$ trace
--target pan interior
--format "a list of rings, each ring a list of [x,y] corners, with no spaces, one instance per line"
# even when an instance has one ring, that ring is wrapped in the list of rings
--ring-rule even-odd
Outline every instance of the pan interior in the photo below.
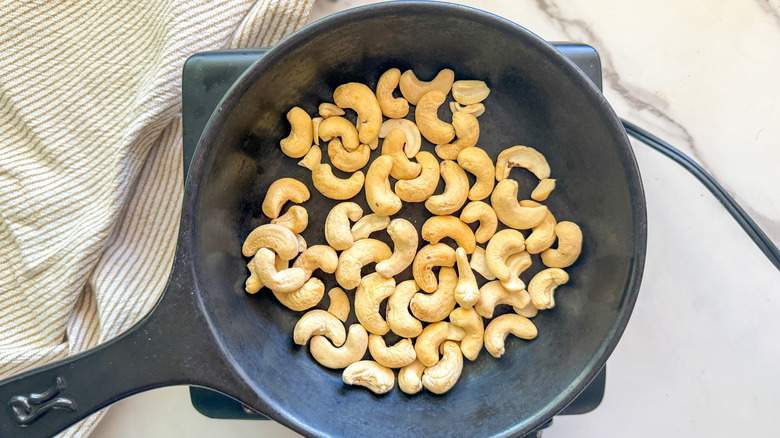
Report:
[[[580,72],[532,34],[498,18],[444,5],[383,6],[345,14],[314,25],[272,50],[239,81],[212,120],[196,155],[189,185],[193,222],[194,260],[198,293],[217,339],[253,388],[282,414],[281,422],[303,424],[323,435],[344,436],[377,435],[388,432],[394,436],[465,435],[491,436],[528,430],[559,410],[598,370],[618,340],[635,300],[644,254],[644,202],[633,156],[611,109]],[[531,342],[509,338],[506,355],[497,361],[483,350],[476,362],[466,361],[459,383],[443,397],[424,392],[410,397],[395,389],[382,397],[342,383],[340,371],[328,370],[314,362],[307,350],[292,343],[293,326],[303,313],[285,309],[266,289],[253,296],[243,292],[247,259],[240,254],[242,241],[255,226],[270,222],[260,211],[266,188],[280,177],[293,177],[309,185],[313,196],[306,204],[310,226],[302,233],[309,245],[324,243],[323,227],[326,214],[337,201],[324,199],[313,187],[309,171],[281,153],[278,142],[290,132],[285,113],[295,105],[314,115],[320,102],[332,102],[332,91],[340,84],[356,80],[374,87],[380,74],[391,67],[414,70],[421,79],[431,79],[441,68],[453,68],[457,79],[484,79],[492,90],[480,119],[480,145],[494,160],[502,149],[519,144],[533,146],[547,157],[558,186],[546,203],[559,221],[572,220],[581,226],[585,239],[580,259],[568,270],[571,280],[556,293],[556,307],[534,318],[540,336]],[[398,215],[420,226],[428,214],[421,204],[405,206]],[[528,197],[537,180],[531,175],[515,169],[511,176],[519,181],[521,196]],[[328,290],[337,285],[331,275],[320,275]],[[535,266],[522,277],[527,280],[542,267],[535,256]],[[354,200],[369,213],[362,191]],[[450,114],[444,105],[439,116],[448,121]],[[399,282],[412,277],[408,271],[395,278]],[[392,244],[385,233],[376,233],[376,237]],[[327,308],[327,295],[318,307]],[[423,148],[433,152],[433,146],[425,142]]]

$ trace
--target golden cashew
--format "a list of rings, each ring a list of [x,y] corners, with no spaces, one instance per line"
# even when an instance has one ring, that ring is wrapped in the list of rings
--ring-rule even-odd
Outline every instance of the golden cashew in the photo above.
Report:
[[[378,240],[370,238],[366,238],[355,242],[352,246],[341,253],[335,275],[336,279],[340,286],[346,290],[351,290],[356,288],[361,282],[361,269],[368,264],[373,262],[377,263],[390,257],[392,253],[388,245]]]
[[[460,152],[468,148],[474,147],[478,142],[480,131],[479,124],[475,116],[464,112],[457,112],[453,114],[452,123],[457,139],[451,143],[445,144],[440,144],[435,147],[436,154],[442,159],[451,160],[456,160]],[[492,160],[490,160],[490,167],[492,168]],[[491,174],[491,181],[493,178],[493,174]]]
[[[391,296],[395,290],[395,280],[391,278],[385,278],[375,272],[364,277],[360,282],[355,293],[354,302],[354,307],[356,316],[359,322],[365,327],[368,332],[379,335],[385,335],[389,330],[389,326],[379,312],[380,305],[383,300]]]
[[[399,336],[406,338],[413,338],[418,336],[422,330],[422,326],[421,322],[412,316],[409,311],[409,304],[415,293],[419,290],[416,284],[413,280],[407,280],[397,285],[395,290],[388,300],[386,312],[386,321],[391,331]]]
[[[414,158],[419,151],[421,146],[421,134],[416,124],[410,120],[406,119],[392,119],[384,121],[380,128],[379,138],[386,138],[394,129],[399,129],[405,133],[405,142],[404,151],[408,159],[409,158]]]
[[[256,228],[248,235],[243,244],[242,249],[242,254],[247,257],[254,255],[260,248],[270,248],[280,256],[283,260],[291,260],[297,256],[298,252],[298,242],[295,234],[288,229],[280,225],[272,224],[265,224]]]
[[[415,349],[417,357],[426,367],[430,367],[436,364],[439,360],[439,348],[442,343],[446,341],[461,341],[465,336],[465,331],[461,328],[448,322],[440,321],[427,325],[416,339]]]
[[[365,177],[362,171],[358,171],[354,173],[347,179],[342,179],[335,176],[332,172],[330,165],[326,164],[321,164],[312,171],[312,182],[319,192],[330,199],[343,200],[349,199],[357,195],[363,187]]]
[[[425,207],[432,213],[436,215],[445,215],[453,213],[462,207],[468,197],[469,187],[469,183],[468,178],[464,170],[454,161],[447,160],[440,162],[440,172],[445,184],[443,193],[429,197],[425,202]]]
[[[500,358],[505,352],[505,341],[509,332],[519,338],[528,340],[533,339],[537,336],[538,332],[536,326],[528,319],[522,316],[515,314],[505,314],[497,317],[488,324],[485,330],[485,337],[484,344],[487,351],[496,358]]]
[[[349,298],[343,290],[338,287],[334,287],[328,292],[329,304],[327,311],[335,316],[343,322],[346,322],[350,311],[350,302]]]
[[[383,394],[389,392],[393,387],[395,383],[395,376],[392,370],[381,365],[376,362],[368,360],[362,360],[348,365],[343,373],[342,378],[344,382],[350,385],[363,386],[377,394]]]
[[[352,82],[337,87],[333,94],[334,101],[340,108],[350,108],[356,111],[359,125],[359,139],[361,143],[368,144],[378,137],[379,130],[382,123],[382,110],[373,91],[364,84]]]
[[[339,137],[344,148],[349,151],[355,151],[360,144],[358,132],[353,124],[348,120],[342,117],[335,116],[326,119],[319,124],[318,133],[321,139],[325,141],[330,141],[335,138]]]
[[[551,247],[556,238],[555,227],[557,223],[555,218],[549,210],[543,221],[532,229],[532,233],[526,238],[526,250],[531,254],[537,254]],[[521,207],[537,207],[542,205],[538,203],[528,200],[524,200],[519,203]]]
[[[515,167],[522,167],[529,170],[541,180],[549,178],[550,174],[550,167],[543,155],[531,147],[517,145],[504,150],[499,154],[496,164],[496,180],[501,181],[508,178],[511,169]]]
[[[363,211],[359,205],[353,202],[342,202],[333,207],[327,216],[324,227],[325,238],[328,243],[334,250],[339,251],[345,250],[353,245],[354,241],[350,226],[349,221],[356,221],[361,218]]]
[[[466,358],[472,361],[476,360],[483,346],[484,324],[481,316],[472,308],[466,308],[460,307],[452,311],[449,317],[451,323],[463,329],[466,334],[460,343],[461,352]]]
[[[485,82],[477,80],[460,80],[453,83],[452,90],[453,98],[459,103],[463,105],[470,105],[479,103],[488,97],[490,91]]]
[[[369,351],[373,359],[380,364],[389,368],[399,368],[411,364],[416,358],[416,354],[411,339],[402,339],[394,345],[389,347],[386,344],[382,336],[374,334],[369,334]]]
[[[305,345],[313,336],[320,335],[327,337],[337,346],[344,344],[346,337],[346,332],[343,323],[334,316],[324,310],[318,309],[314,309],[304,314],[295,326],[293,334],[293,340],[298,345]]]
[[[323,117],[313,117],[312,120],[313,133],[313,137],[314,145],[319,146],[319,127],[320,125],[324,119]],[[311,148],[310,150],[307,154],[308,156],[311,151]],[[306,159],[305,155],[303,159]],[[299,164],[300,166],[300,161]]]
[[[489,269],[487,265],[486,258],[486,252],[483,248],[478,246],[475,250],[471,257],[470,266],[473,271],[480,273],[482,277],[488,280],[495,280],[496,278]]]
[[[529,299],[529,303],[522,307],[513,307],[513,310],[519,315],[530,319],[537,316],[539,310],[534,305]]]
[[[310,197],[310,193],[308,189],[304,184],[297,180],[292,178],[280,178],[272,183],[267,190],[262,206],[263,213],[269,218],[274,219],[278,217],[284,204],[289,201],[299,204],[307,201]]]
[[[362,169],[369,162],[371,150],[368,145],[362,144],[352,152],[348,151],[344,148],[342,142],[337,138],[333,138],[328,145],[328,155],[332,164],[338,169],[347,172],[353,172]]]
[[[421,380],[424,387],[435,394],[443,394],[452,388],[458,380],[461,374],[463,366],[463,357],[460,346],[455,342],[450,341],[446,341],[441,345],[442,355],[442,359],[432,366],[424,370]]]
[[[382,150],[382,154],[393,157],[393,165],[391,169],[390,176],[400,180],[409,180],[418,177],[421,171],[420,163],[416,163],[409,160],[403,151],[406,136],[402,130],[395,129],[388,134],[383,143]]]
[[[280,142],[281,149],[284,154],[293,158],[300,158],[306,155],[313,143],[313,127],[311,117],[302,109],[298,107],[293,107],[287,114],[287,118],[291,125],[291,131],[288,137],[284,138]]]
[[[388,178],[393,166],[393,158],[386,155],[382,155],[374,160],[367,171],[365,189],[366,201],[373,212],[379,215],[386,216],[390,216],[396,213],[401,209],[402,205],[401,199],[391,190]]]
[[[469,262],[467,253],[464,248],[460,247],[456,249],[456,255],[458,271],[458,281],[454,291],[454,297],[458,304],[464,308],[471,308],[479,300],[479,289],[476,278],[471,269]]]
[[[345,115],[345,111],[338,106],[332,103],[321,103],[318,108],[318,112],[321,117],[326,119],[335,116],[341,116]]]
[[[308,224],[308,215],[307,211],[304,207],[296,205],[292,205],[285,214],[276,218],[271,220],[271,224],[275,224],[280,225],[291,230],[292,232],[297,234],[303,232],[306,228]]]
[[[305,270],[307,278],[311,277],[314,270],[319,269],[326,273],[333,274],[337,268],[338,264],[338,256],[334,248],[326,245],[315,245],[302,252],[293,264],[293,267],[299,267]]]
[[[500,280],[505,282],[512,278],[512,274],[507,264],[507,258],[514,254],[523,252],[525,249],[524,237],[519,231],[511,229],[505,229],[496,233],[490,240],[487,245],[486,252],[486,263],[491,272]]]
[[[407,394],[415,394],[423,389],[421,378],[426,367],[418,360],[415,359],[411,364],[401,368],[398,374],[398,384],[400,390]]]
[[[420,81],[416,76],[412,70],[407,70],[402,74],[399,82],[399,86],[402,94],[409,104],[418,105],[419,100],[428,92],[432,90],[438,90],[445,95],[449,93],[454,81],[454,72],[449,69],[442,69],[434,79],[428,82]]]
[[[306,274],[304,270],[296,267],[277,271],[274,252],[266,248],[262,248],[258,250],[253,259],[254,269],[261,283],[266,287],[274,291],[282,293],[290,293],[302,287],[307,279]]]
[[[322,157],[322,153],[319,147],[315,145],[311,147],[309,151],[298,163],[299,166],[312,170],[321,163]]]
[[[531,198],[537,201],[543,201],[547,199],[550,193],[554,190],[555,186],[556,180],[547,178],[548,179],[542,179],[537,186],[531,193]]]
[[[487,203],[480,201],[472,201],[463,208],[460,216],[460,220],[468,224],[479,220],[479,226],[475,233],[476,242],[481,243],[487,242],[496,232],[498,224],[498,219],[494,210]]]
[[[430,153],[426,151],[420,151],[415,157],[422,169],[420,174],[417,178],[410,180],[400,180],[395,183],[395,191],[401,200],[408,202],[421,202],[425,201],[433,194],[437,187],[440,176],[440,166],[438,160]]]
[[[530,255],[527,251],[523,251],[523,252],[512,254],[507,257],[505,262],[509,271],[509,277],[505,280],[501,280],[502,285],[511,292],[519,292],[525,289],[525,284],[519,277],[525,270],[531,266],[532,262]]]
[[[546,206],[532,207],[522,207],[517,199],[518,187],[518,182],[510,179],[506,179],[499,182],[496,186],[491,197],[491,203],[496,214],[499,220],[506,225],[512,228],[519,229],[530,229],[540,224],[546,217],[548,210]]]
[[[389,118],[394,119],[400,119],[406,116],[409,110],[409,105],[405,98],[393,98],[393,91],[398,87],[401,75],[400,69],[395,68],[391,68],[381,75],[376,86],[376,97],[384,115]]]
[[[420,249],[414,259],[412,266],[412,270],[414,279],[420,288],[426,292],[432,292],[436,291],[438,286],[435,275],[432,271],[435,266],[449,267],[453,267],[456,261],[455,250],[443,243],[427,245]]]
[[[416,293],[410,302],[411,311],[414,316],[421,321],[428,322],[436,322],[445,319],[456,306],[456,301],[454,295],[455,288],[458,281],[457,275],[454,269],[449,267],[442,267],[439,274],[438,289],[433,293]]]
[[[317,305],[322,299],[324,295],[325,287],[323,282],[317,278],[309,278],[300,288],[294,291],[287,293],[280,292],[272,289],[273,294],[281,304],[294,311],[301,311],[309,309]]]
[[[300,253],[304,252],[307,248],[307,243],[303,237],[303,236],[299,234],[295,234],[296,239],[298,243],[298,252]]]
[[[250,276],[245,283],[245,289],[247,293],[254,294],[264,287],[255,269],[254,262],[254,257],[247,263],[247,267],[250,272]],[[278,272],[289,267],[289,261],[283,259],[277,255],[275,258],[275,267]]]
[[[433,216],[426,220],[421,229],[421,237],[426,241],[433,243],[437,243],[444,238],[451,238],[468,253],[472,253],[477,245],[473,231],[462,220],[450,215],[444,215],[442,216]]]
[[[352,237],[354,241],[366,238],[372,233],[387,228],[390,222],[390,218],[387,216],[383,216],[375,214],[370,214],[361,218],[352,226],[351,231]]]
[[[511,292],[507,290],[501,285],[500,281],[496,280],[487,283],[480,288],[480,297],[474,308],[477,313],[481,316],[488,319],[493,317],[494,310],[496,306],[503,304],[509,305],[515,308],[524,308],[530,301],[530,296],[528,292],[524,290],[519,292]]]
[[[549,309],[555,307],[554,292],[558,286],[567,282],[569,278],[568,274],[563,270],[559,268],[549,268],[539,272],[533,277],[529,283],[528,290],[532,304],[539,310]]]
[[[468,198],[473,201],[479,201],[490,196],[494,187],[494,176],[495,172],[493,162],[484,150],[476,147],[469,147],[461,151],[457,156],[457,162],[462,168],[476,177],[476,182],[471,188],[469,192]]]
[[[410,222],[401,218],[393,219],[387,227],[387,231],[394,243],[394,252],[389,258],[376,264],[376,272],[386,277],[393,277],[407,268],[414,260],[417,251],[418,241],[418,237],[416,229]]]
[[[315,360],[322,365],[328,368],[335,369],[342,369],[362,359],[368,347],[368,335],[365,329],[359,324],[352,324],[349,329],[345,343],[340,347],[334,347],[332,343],[323,336],[319,335],[312,337],[310,341],[310,351]]]
[[[455,136],[455,129],[452,125],[443,121],[438,118],[438,108],[446,101],[446,95],[439,90],[434,90],[425,94],[419,101],[415,110],[415,120],[421,135],[434,144],[444,144],[450,142]]]
[[[465,112],[477,117],[481,116],[484,112],[485,108],[484,104],[480,103],[472,104],[464,106],[457,102],[458,101],[450,102],[450,109],[453,114],[457,112]]]
[[[555,229],[555,233],[558,240],[558,245],[557,249],[546,249],[541,254],[542,261],[546,266],[554,268],[564,268],[570,266],[576,261],[580,254],[582,245],[582,233],[579,227],[575,223],[567,221],[557,222]]]

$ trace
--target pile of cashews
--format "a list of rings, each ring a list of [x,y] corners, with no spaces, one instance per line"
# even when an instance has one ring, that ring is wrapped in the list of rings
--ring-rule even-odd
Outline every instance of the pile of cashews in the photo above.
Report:
[[[474,362],[483,347],[494,357],[501,358],[508,333],[527,341],[537,336],[537,329],[530,319],[540,310],[554,307],[554,289],[569,280],[564,269],[574,263],[581,251],[582,233],[576,223],[558,221],[543,204],[556,186],[546,159],[536,149],[518,145],[501,151],[495,162],[478,146],[480,116],[490,90],[482,80],[454,81],[454,71],[445,68],[431,82],[420,81],[411,70],[402,73],[393,67],[380,77],[375,92],[362,83],[347,83],[335,89],[332,103],[322,103],[314,119],[297,106],[287,113],[291,134],[280,142],[281,150],[312,172],[313,186],[325,197],[339,201],[328,213],[324,229],[325,243],[309,246],[300,234],[308,225],[308,212],[302,205],[292,205],[281,215],[285,203],[304,204],[311,195],[306,185],[292,178],[281,178],[270,185],[262,205],[263,214],[272,220],[249,233],[241,252],[249,258],[246,291],[252,295],[266,286],[283,305],[295,311],[306,311],[294,328],[293,339],[297,345],[309,344],[312,357],[326,368],[343,369],[343,382],[366,387],[379,395],[393,389],[397,375],[399,388],[410,395],[425,389],[440,395],[452,388],[461,375],[464,357]],[[431,215],[419,230],[405,218],[392,218],[405,203],[423,203]],[[539,179],[528,200],[518,200],[519,183],[509,178],[511,168],[525,168]],[[328,310],[314,309],[324,297],[325,285],[311,274],[317,269],[334,276],[340,287],[330,289]],[[530,267],[536,253],[547,268],[534,275],[527,286],[519,276]],[[330,164],[352,176],[339,179],[322,160],[320,140],[327,141]],[[455,101],[450,104],[452,124],[438,118],[437,112],[451,91]],[[363,189],[372,214],[365,215],[360,205],[348,201]],[[347,291],[354,291],[354,311],[358,322],[345,329],[351,306]],[[369,235],[384,230],[390,235],[394,248]],[[434,150],[441,162],[430,152],[422,150],[421,136],[436,146]],[[498,305],[510,305],[515,312],[492,317]],[[403,339],[388,347],[383,336],[391,331]],[[382,137],[381,155],[362,173]],[[396,283],[396,277],[411,265],[413,278]],[[344,117],[346,108],[357,112],[357,127]],[[440,177],[444,180],[444,193],[434,195]],[[362,276],[363,268],[375,262],[375,272]],[[488,282],[479,288],[475,271]],[[384,318],[379,309],[384,299],[388,301]],[[414,121],[404,119],[414,104]],[[418,252],[418,236],[427,242]],[[441,241],[452,238],[456,249]],[[466,171],[476,176],[471,186]],[[468,225],[478,221],[476,232]],[[403,97],[393,97],[397,87]],[[364,360],[367,349],[373,360]],[[499,221],[508,228],[498,231]],[[531,230],[526,237],[518,230]],[[393,189],[389,178],[397,180]]]

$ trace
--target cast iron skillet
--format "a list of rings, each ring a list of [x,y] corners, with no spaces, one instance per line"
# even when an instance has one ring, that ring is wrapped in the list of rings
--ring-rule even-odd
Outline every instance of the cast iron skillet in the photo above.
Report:
[[[0,387],[0,400],[7,407],[0,424],[0,436],[49,436],[115,400],[151,388],[176,384],[202,385],[228,394],[302,434],[322,436],[520,436],[543,423],[572,401],[602,367],[626,326],[639,289],[645,254],[646,232],[645,201],[635,160],[620,122],[595,86],[569,61],[532,33],[506,20],[465,7],[414,2],[381,4],[348,11],[307,26],[272,49],[239,79],[212,116],[193,159],[185,190],[178,249],[169,285],[156,308],[131,331],[95,350],[5,380]],[[396,389],[383,397],[343,384],[338,371],[327,370],[314,363],[306,349],[293,344],[291,333],[300,314],[282,307],[268,292],[250,296],[243,291],[247,263],[240,250],[244,238],[255,226],[266,222],[259,209],[268,185],[281,176],[291,176],[311,185],[310,173],[280,152],[278,142],[289,130],[283,115],[297,104],[313,115],[319,103],[332,100],[332,91],[343,82],[358,81],[374,86],[380,74],[390,67],[413,68],[420,78],[431,78],[440,68],[451,67],[459,78],[483,78],[491,86],[479,144],[495,159],[500,150],[516,144],[531,145],[545,154],[559,183],[547,203],[559,220],[575,220],[585,234],[582,256],[569,270],[571,281],[557,292],[557,307],[534,318],[540,336],[531,342],[510,339],[506,355],[498,361],[483,351],[474,363],[467,362],[457,385],[443,397],[426,393],[408,397]],[[304,236],[310,244],[322,241],[323,220],[332,204],[314,191],[306,204],[311,220]],[[412,204],[397,214],[421,224],[425,208]],[[516,169],[513,174],[527,195],[533,187],[533,178]],[[367,210],[362,193],[356,200]],[[328,275],[327,288],[336,285]]]

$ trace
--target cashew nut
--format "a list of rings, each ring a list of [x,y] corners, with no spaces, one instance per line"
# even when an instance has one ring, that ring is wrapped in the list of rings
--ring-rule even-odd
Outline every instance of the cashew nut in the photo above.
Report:
[[[513,307],[513,310],[519,315],[530,319],[537,316],[539,309],[537,309],[529,299],[529,303],[522,307]]]
[[[531,254],[537,254],[549,248],[554,242],[556,238],[555,227],[557,223],[555,218],[549,210],[543,221],[532,229],[532,233],[526,238],[526,250]],[[542,205],[538,203],[528,200],[523,200],[519,203],[521,207],[537,207]]]
[[[503,179],[496,186],[491,197],[491,204],[499,220],[506,225],[512,228],[519,229],[530,229],[540,224],[546,217],[548,210],[546,206],[532,207],[522,207],[519,203],[517,197],[518,189],[518,185],[517,181],[509,179]]]
[[[386,314],[386,321],[391,331],[399,336],[406,338],[413,338],[418,336],[422,330],[422,323],[409,313],[409,304],[413,296],[419,290],[416,284],[413,280],[407,280],[397,285],[395,290],[388,300]]]
[[[379,138],[386,138],[393,130],[398,129],[402,130],[405,135],[405,141],[404,152],[408,158],[414,158],[419,151],[421,146],[421,134],[416,124],[410,120],[406,119],[392,119],[384,121],[380,128]]]
[[[254,257],[247,263],[247,267],[250,272],[250,276],[245,283],[245,289],[247,293],[254,294],[264,287],[255,269],[254,261]],[[278,272],[289,267],[289,261],[283,259],[277,255],[275,258],[275,267]]]
[[[326,164],[321,164],[312,171],[312,182],[319,192],[330,199],[341,200],[349,199],[357,195],[363,187],[365,177],[362,171],[358,171],[354,173],[347,179],[342,179],[335,176],[332,172],[330,165]]]
[[[296,311],[301,311],[309,309],[317,305],[321,300],[324,295],[325,287],[323,282],[317,278],[309,278],[299,289],[286,293],[271,289],[273,293],[279,302],[289,309]]]
[[[500,358],[505,352],[505,341],[509,332],[519,338],[529,340],[535,338],[538,333],[536,326],[528,319],[522,316],[515,314],[505,314],[497,317],[488,324],[485,330],[485,337],[484,344],[487,351],[496,358]]]
[[[457,139],[451,143],[445,144],[440,144],[435,147],[436,154],[442,159],[455,160],[461,151],[475,146],[479,138],[480,131],[479,124],[475,116],[464,112],[455,112],[452,117],[452,123]],[[490,167],[492,168],[492,160],[490,160]],[[491,174],[491,181],[494,176]]]
[[[504,288],[500,281],[496,280],[487,283],[480,288],[480,297],[474,308],[477,313],[481,316],[488,319],[493,317],[495,307],[502,304],[506,304],[518,308],[524,308],[530,301],[530,296],[528,292],[524,290],[519,292],[510,292]]]
[[[472,361],[476,360],[483,346],[484,324],[481,316],[472,308],[465,308],[461,307],[453,310],[449,316],[450,322],[455,325],[462,328],[465,332],[465,336],[460,343],[461,352],[466,358]]]
[[[287,118],[291,125],[291,130],[290,135],[279,142],[283,153],[292,158],[300,158],[306,155],[313,143],[313,127],[311,117],[302,109],[298,107],[293,107],[287,114]]]
[[[421,229],[421,237],[426,241],[433,243],[437,243],[447,237],[451,238],[468,253],[472,253],[476,246],[475,236],[469,226],[459,219],[450,215],[444,215],[442,216],[433,216],[426,220]]]
[[[421,378],[426,367],[418,360],[415,359],[411,364],[401,368],[398,374],[398,381],[399,389],[405,393],[410,394],[415,394],[423,388]]]
[[[326,240],[331,247],[337,251],[341,251],[350,247],[354,242],[353,236],[350,227],[349,221],[356,221],[361,218],[363,211],[359,205],[353,202],[342,202],[333,207],[327,216],[324,227],[324,231]]]
[[[346,322],[350,311],[350,300],[344,291],[338,287],[334,287],[328,292],[329,304],[327,311],[335,316],[343,322]]]
[[[495,170],[492,161],[485,151],[476,147],[468,147],[457,154],[457,162],[463,169],[475,175],[476,181],[469,191],[468,198],[473,201],[478,201],[489,197],[493,190],[494,186],[494,178]]]
[[[461,374],[463,366],[463,356],[461,353],[461,349],[456,342],[446,341],[441,345],[442,355],[442,359],[432,366],[424,370],[421,380],[424,387],[430,391],[437,394],[443,394],[453,387],[459,378]]]
[[[373,91],[365,85],[360,83],[352,82],[337,87],[333,94],[335,104],[342,108],[350,108],[356,111],[360,127],[359,132],[359,139],[361,143],[368,144],[377,137],[382,121],[382,110]]]
[[[375,214],[369,214],[359,219],[351,228],[352,237],[355,241],[366,238],[372,233],[386,228],[390,222],[390,218],[387,216],[383,216]]]
[[[425,202],[425,207],[432,213],[436,215],[445,215],[453,213],[462,207],[468,197],[469,187],[469,183],[468,178],[464,170],[454,161],[447,160],[440,162],[440,172],[445,184],[443,193],[429,197]]]
[[[319,115],[323,118],[329,118],[333,116],[341,116],[345,115],[345,111],[338,106],[332,103],[320,103],[318,110]]]
[[[440,176],[440,166],[438,160],[430,153],[426,151],[420,151],[415,157],[422,169],[420,174],[417,178],[410,180],[399,180],[395,185],[395,191],[401,200],[408,202],[422,202],[426,200],[433,194],[437,187]]]
[[[531,193],[531,198],[537,201],[543,201],[547,199],[549,195],[554,189],[556,180],[547,178],[548,179],[542,179],[537,186]]]
[[[352,246],[341,253],[335,275],[336,279],[340,286],[346,290],[351,290],[356,288],[361,282],[361,269],[366,265],[373,262],[379,262],[388,258],[392,255],[390,248],[384,243],[378,240],[370,238],[366,238],[355,242]]]
[[[394,243],[394,252],[389,258],[376,264],[376,271],[387,278],[392,277],[400,273],[408,267],[414,261],[417,250],[418,242],[418,237],[416,229],[410,222],[401,218],[393,219],[387,227],[387,231]]]
[[[307,279],[305,271],[303,269],[295,267],[277,271],[274,252],[267,248],[260,248],[255,255],[253,259],[254,269],[261,283],[266,287],[274,291],[281,293],[290,293],[302,287]]]
[[[295,234],[288,229],[280,225],[272,224],[265,224],[256,228],[248,235],[243,244],[242,249],[243,256],[249,257],[253,255],[261,248],[270,248],[280,256],[283,260],[291,260],[297,256],[298,252],[298,242]]]
[[[318,145],[313,145],[307,153],[298,163],[299,166],[312,170],[318,165],[321,164],[322,153]]]
[[[427,325],[417,338],[415,346],[417,357],[426,367],[430,367],[436,364],[439,360],[439,346],[445,341],[461,341],[465,336],[465,331],[461,328],[448,322],[440,321]]]
[[[362,144],[352,152],[348,151],[344,148],[342,142],[337,138],[333,138],[328,145],[328,155],[332,164],[338,169],[347,172],[353,172],[362,169],[369,161],[371,151],[368,145]]]
[[[298,252],[300,253],[304,252],[307,248],[307,243],[302,235],[298,234],[295,234],[296,239],[298,243]]]
[[[402,339],[394,345],[389,347],[386,344],[382,336],[374,334],[370,334],[368,348],[373,359],[380,364],[389,368],[399,368],[411,364],[416,358],[416,353],[411,339]]]
[[[308,214],[306,209],[302,206],[294,205],[289,208],[287,212],[283,215],[271,220],[271,224],[275,224],[280,225],[291,230],[292,232],[297,234],[303,232],[306,228],[308,224]]]
[[[527,251],[523,251],[523,252],[512,254],[507,257],[505,262],[509,271],[509,276],[507,280],[501,280],[502,285],[511,292],[519,292],[525,289],[525,284],[519,277],[525,270],[531,266],[532,262],[530,255]]]
[[[398,129],[394,129],[388,134],[383,143],[382,150],[382,154],[393,157],[393,165],[391,169],[390,176],[400,180],[409,180],[418,177],[421,171],[420,163],[416,163],[409,160],[403,151],[406,136],[402,130]]]
[[[438,118],[438,108],[446,101],[446,95],[438,90],[432,90],[422,96],[417,104],[415,111],[415,120],[421,135],[434,144],[444,144],[450,142],[455,136],[455,129],[452,125],[443,121]]]
[[[453,98],[459,103],[463,105],[469,105],[481,102],[488,97],[490,90],[484,81],[474,80],[460,80],[453,83],[452,90]]]
[[[340,347],[334,347],[332,343],[323,336],[319,335],[312,337],[310,341],[310,351],[315,360],[322,365],[328,368],[335,369],[342,369],[362,359],[368,347],[368,335],[365,329],[359,324],[352,324],[349,329],[345,343]]]
[[[490,240],[487,245],[486,252],[486,260],[489,270],[503,283],[504,287],[510,286],[512,291],[518,291],[523,289],[525,285],[520,286],[515,282],[509,282],[514,278],[511,270],[507,265],[507,260],[510,255],[524,252],[525,248],[524,236],[518,231],[511,229],[505,229],[496,233]]]
[[[311,337],[318,335],[324,336],[331,340],[335,346],[340,346],[345,343],[346,333],[343,323],[334,316],[324,310],[318,309],[313,309],[303,315],[300,320],[296,323],[293,334],[293,340],[298,345],[305,345]]]
[[[326,273],[333,274],[337,268],[338,264],[338,256],[334,248],[326,245],[315,245],[302,252],[293,264],[293,267],[299,267],[305,270],[307,278],[311,277],[314,270],[319,269]]]
[[[467,253],[464,248],[460,247],[456,249],[456,255],[458,271],[458,281],[454,291],[454,297],[458,304],[464,308],[471,308],[479,300],[479,288],[475,277],[470,267]]]
[[[405,98],[393,98],[393,91],[398,87],[401,75],[400,69],[395,68],[391,68],[381,75],[376,86],[376,96],[383,113],[387,117],[393,119],[400,119],[406,116],[409,110],[409,105]]]
[[[496,232],[498,224],[498,219],[494,210],[487,203],[480,201],[472,201],[465,206],[462,211],[460,216],[460,220],[468,224],[479,220],[479,226],[475,233],[476,242],[481,243],[487,242]]]
[[[542,261],[546,266],[554,268],[562,268],[567,267],[574,263],[580,255],[582,244],[582,233],[579,227],[575,223],[567,221],[557,222],[555,229],[555,233],[558,240],[558,245],[557,249],[547,249],[541,252],[541,257]]]
[[[496,180],[501,181],[508,178],[511,168],[518,167],[522,167],[529,170],[541,180],[549,178],[550,174],[550,168],[544,156],[533,148],[519,145],[504,150],[499,154],[496,164]]]
[[[310,193],[308,189],[304,184],[297,180],[292,178],[280,178],[272,183],[267,190],[262,206],[263,213],[269,218],[274,219],[278,217],[284,204],[288,201],[300,204],[306,201],[310,198]]]
[[[448,245],[441,243],[427,245],[420,249],[413,261],[412,270],[414,279],[420,288],[426,292],[435,292],[438,286],[435,275],[432,271],[435,266],[453,267],[456,261],[455,251]]]
[[[554,292],[558,286],[567,282],[569,278],[568,274],[563,270],[559,268],[548,268],[537,273],[529,282],[528,291],[530,295],[531,303],[539,310],[549,309],[555,307]]]
[[[392,370],[381,365],[376,362],[368,360],[362,360],[348,365],[343,373],[342,378],[345,383],[352,385],[363,386],[377,394],[383,394],[389,392],[393,387],[395,383],[395,376]]]
[[[496,278],[489,269],[487,265],[486,258],[486,254],[485,250],[481,247],[477,246],[471,258],[470,265],[473,271],[480,273],[482,277],[488,280],[495,280]]]
[[[442,69],[434,79],[428,82],[420,81],[411,69],[406,71],[401,75],[399,86],[402,94],[407,101],[413,105],[418,105],[419,100],[428,92],[432,90],[438,90],[445,95],[449,93],[454,81],[454,72],[449,69]]]
[[[457,112],[465,112],[477,117],[481,116],[484,112],[485,108],[484,104],[480,103],[472,104],[464,106],[457,102],[458,101],[450,102],[450,109],[453,114]]]
[[[430,294],[424,293],[416,293],[410,302],[411,311],[414,316],[421,321],[428,322],[435,322],[443,320],[455,308],[456,304],[454,293],[458,280],[457,274],[453,268],[447,267],[442,267],[439,274],[438,288],[435,292]]]
[[[401,209],[402,205],[401,199],[391,190],[388,178],[393,167],[393,158],[386,155],[382,155],[374,160],[367,171],[365,189],[366,201],[373,212],[379,215],[390,216],[396,213]]]
[[[386,278],[375,272],[364,277],[360,282],[355,293],[354,307],[356,316],[359,322],[371,333],[382,335],[386,334],[389,330],[389,326],[379,312],[379,308],[382,301],[392,295],[395,290],[395,280],[392,278]]]
[[[342,117],[334,116],[326,119],[321,122],[318,129],[318,133],[321,139],[325,141],[330,141],[336,137],[340,138],[344,148],[349,151],[355,151],[360,144],[358,132],[353,124],[348,120]]]

